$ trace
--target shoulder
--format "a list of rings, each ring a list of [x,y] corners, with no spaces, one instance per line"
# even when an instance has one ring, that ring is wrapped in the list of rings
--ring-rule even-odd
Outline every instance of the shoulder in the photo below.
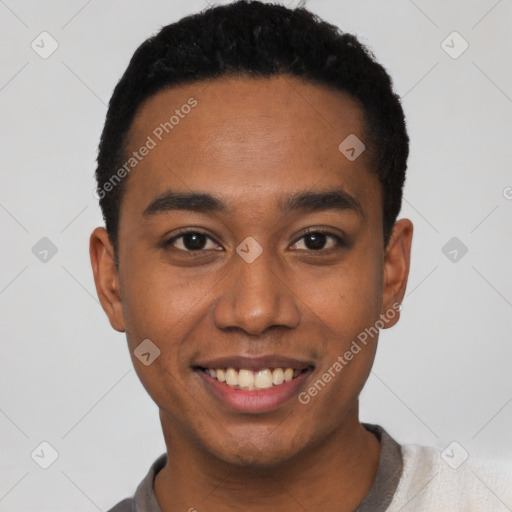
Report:
[[[164,467],[167,461],[167,454],[165,451],[152,463],[146,475],[139,484],[133,496],[125,499],[116,504],[113,508],[109,509],[107,512],[140,512],[144,511],[161,512],[154,491],[153,485],[156,474]]]
[[[512,466],[508,461],[488,460],[479,455],[471,456],[457,443],[453,443],[443,451],[434,447],[415,445],[402,445],[403,472],[393,500],[388,510],[392,512],[400,510],[406,511],[425,512],[435,511],[440,512],[457,510],[461,512],[475,512],[492,510],[496,512],[510,510],[507,505],[512,503]]]
[[[118,503],[112,508],[107,511],[108,512],[132,512],[132,511],[134,500],[133,498],[126,498]]]

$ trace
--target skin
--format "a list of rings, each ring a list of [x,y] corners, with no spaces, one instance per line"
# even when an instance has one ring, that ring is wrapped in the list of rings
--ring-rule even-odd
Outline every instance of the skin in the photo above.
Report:
[[[383,244],[381,186],[370,168],[369,149],[351,163],[337,148],[350,133],[365,141],[361,109],[348,95],[284,75],[268,79],[224,78],[160,91],[144,103],[131,126],[126,153],[139,149],[156,127],[193,96],[199,104],[143,159],[127,178],[119,225],[119,273],[114,266],[114,251],[104,227],[97,227],[90,236],[90,255],[98,296],[113,328],[126,334],[134,367],[145,389],[158,406],[169,462],[156,476],[154,489],[163,512],[195,508],[200,512],[244,510],[258,511],[353,510],[369,491],[377,468],[381,446],[376,437],[361,426],[358,416],[358,397],[371,369],[377,344],[377,335],[306,406],[294,398],[273,411],[248,415],[230,410],[209,393],[191,365],[193,361],[237,354],[254,356],[276,354],[312,361],[315,368],[299,391],[307,390],[346,351],[357,336],[403,300],[407,282],[413,226],[407,218],[396,221],[388,247]],[[220,198],[231,210],[231,214],[170,211],[146,218],[141,214],[156,196],[168,190],[184,192],[207,192]],[[281,212],[277,200],[288,193],[327,189],[343,190],[361,203],[362,215],[355,209]],[[164,242],[179,234],[180,227],[208,235],[201,252],[188,250],[183,237],[165,248]],[[347,245],[339,247],[329,236],[317,249],[304,234],[305,228],[322,228],[345,238]],[[162,352],[152,364],[146,367],[134,355],[135,348],[148,337]],[[264,249],[250,265],[235,252],[238,245],[249,235]],[[392,327],[399,319],[398,312],[384,327]]]

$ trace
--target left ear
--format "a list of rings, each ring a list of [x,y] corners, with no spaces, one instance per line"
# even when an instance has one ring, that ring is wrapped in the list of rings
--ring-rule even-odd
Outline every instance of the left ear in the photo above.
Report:
[[[413,232],[413,223],[408,219],[401,219],[395,223],[392,232],[388,245],[385,251],[383,277],[383,291],[381,315],[386,317],[385,328],[391,327],[398,322],[400,315],[398,307],[402,303],[405,293],[410,267],[410,256]],[[389,311],[394,311],[392,317]]]

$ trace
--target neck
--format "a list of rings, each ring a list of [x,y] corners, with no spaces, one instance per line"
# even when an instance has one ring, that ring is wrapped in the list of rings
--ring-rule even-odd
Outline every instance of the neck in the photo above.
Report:
[[[294,459],[282,463],[279,467],[259,468],[245,468],[231,465],[207,455],[187,439],[169,422],[162,421],[168,456],[168,463],[156,476],[154,486],[156,496],[163,512],[197,509],[202,512],[228,512],[242,505],[250,505],[251,512],[274,510],[285,510],[290,512],[308,510],[335,510],[341,512],[349,512],[355,509],[370,490],[377,469],[380,452],[380,445],[376,437],[360,424],[356,407],[356,413],[327,438],[297,455]]]

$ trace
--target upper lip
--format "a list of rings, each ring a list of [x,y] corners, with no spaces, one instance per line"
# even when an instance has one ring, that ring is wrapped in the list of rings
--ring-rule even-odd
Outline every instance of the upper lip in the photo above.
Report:
[[[305,361],[278,355],[269,355],[256,357],[235,355],[199,361],[192,366],[197,367],[211,369],[236,368],[241,369],[257,370],[269,368],[289,368],[301,370],[309,368],[313,368],[313,363]]]

